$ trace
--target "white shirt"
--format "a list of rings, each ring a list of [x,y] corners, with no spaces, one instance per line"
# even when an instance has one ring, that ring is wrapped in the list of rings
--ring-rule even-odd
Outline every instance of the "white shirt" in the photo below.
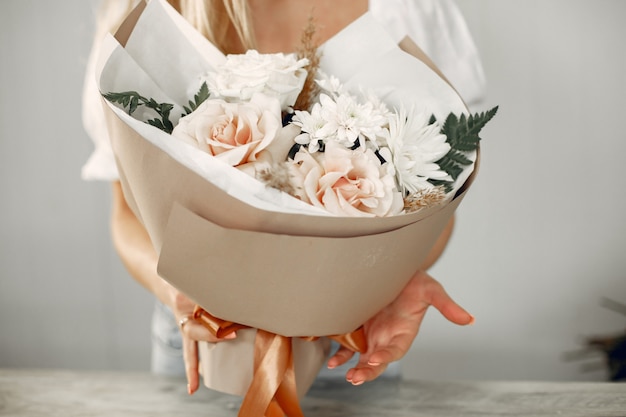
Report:
[[[380,21],[394,39],[398,42],[406,36],[414,40],[432,60],[456,89],[470,108],[484,98],[485,88],[485,77],[475,45],[463,17],[453,0],[369,0],[369,9],[373,16]],[[95,47],[89,59],[83,95],[83,123],[86,131],[94,143],[95,149],[82,170],[82,178],[86,180],[101,180],[112,181],[120,179],[118,173],[110,143],[94,75],[97,51]]]

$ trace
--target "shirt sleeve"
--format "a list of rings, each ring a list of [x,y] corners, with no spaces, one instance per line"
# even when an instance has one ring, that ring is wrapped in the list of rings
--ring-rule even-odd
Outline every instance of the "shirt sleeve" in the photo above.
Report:
[[[433,61],[455,88],[470,108],[478,106],[485,97],[486,85],[483,67],[476,47],[463,16],[453,0],[370,0],[370,11],[387,29],[394,39],[398,42],[406,36],[410,37]]]
[[[93,47],[87,65],[83,89],[82,106],[82,117],[84,129],[94,144],[94,150],[82,168],[81,177],[85,180],[91,180],[114,181],[119,179],[119,176],[107,129],[101,101],[101,96],[98,90],[95,77],[95,68],[98,55],[97,47]]]

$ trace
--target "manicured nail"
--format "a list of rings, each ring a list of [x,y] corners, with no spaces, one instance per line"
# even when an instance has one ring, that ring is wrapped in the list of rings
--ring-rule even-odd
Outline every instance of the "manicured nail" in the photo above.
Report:
[[[351,382],[353,386],[358,386],[362,385],[365,381],[353,381]]]
[[[382,364],[378,362],[376,362],[368,361],[368,365],[373,366],[379,366]]]
[[[335,369],[336,365],[334,365],[330,363],[327,364],[327,369]]]

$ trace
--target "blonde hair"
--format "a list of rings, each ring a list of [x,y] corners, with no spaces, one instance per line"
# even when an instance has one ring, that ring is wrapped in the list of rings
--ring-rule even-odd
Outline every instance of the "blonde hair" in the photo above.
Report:
[[[255,49],[255,43],[249,11],[246,0],[180,0],[180,12],[197,30],[224,52],[234,52],[238,49]]]
[[[256,46],[247,0],[167,0],[173,7],[202,34],[225,53],[242,52],[248,49],[252,49]],[[104,0],[101,5],[98,14],[96,33],[96,43],[107,32],[116,30],[131,10],[138,4],[140,0]]]

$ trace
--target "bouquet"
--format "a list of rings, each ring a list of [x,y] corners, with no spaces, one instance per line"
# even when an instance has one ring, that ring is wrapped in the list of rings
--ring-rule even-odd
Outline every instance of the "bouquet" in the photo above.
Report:
[[[268,393],[261,412],[273,407],[275,394],[286,390],[303,396],[325,359],[324,336],[348,335],[395,298],[422,263],[465,194],[474,176],[480,130],[497,110],[468,117],[465,106],[451,86],[423,62],[397,46],[367,13],[321,47],[321,54],[298,58],[281,54],[263,55],[251,50],[244,55],[224,56],[162,0],[139,4],[114,37],[105,39],[97,76],[100,89],[108,99],[103,104],[125,198],[146,229],[159,256],[158,273],[197,303],[200,316],[225,331],[242,328],[234,342],[201,345],[202,374],[207,387],[246,396],[240,413],[250,412],[248,405],[263,391]],[[262,388],[264,367],[254,358],[277,352],[281,370],[269,389]]]
[[[338,216],[384,217],[397,215],[435,205],[450,197],[457,179],[473,161],[469,153],[478,150],[480,129],[495,115],[497,108],[472,116],[449,114],[443,124],[427,109],[406,108],[402,102],[399,109],[393,111],[371,91],[359,91],[358,96],[350,93],[336,77],[314,71],[312,77],[308,58],[297,59],[293,54],[262,54],[250,49],[246,54],[226,56],[226,61],[218,68],[201,77],[203,82],[199,90],[188,103],[175,127],[170,117],[174,104],[159,103],[134,91],[104,94],[107,99],[122,106],[131,116],[141,106],[152,109],[155,117],[146,119],[147,123],[302,201]],[[298,97],[307,96],[298,106],[294,106]],[[316,85],[304,86],[307,81]]]

